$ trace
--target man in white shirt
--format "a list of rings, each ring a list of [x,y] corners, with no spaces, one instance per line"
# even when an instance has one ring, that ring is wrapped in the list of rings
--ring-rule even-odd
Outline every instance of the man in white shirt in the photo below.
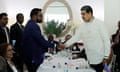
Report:
[[[106,30],[104,26],[105,26],[103,22],[94,18],[93,13],[93,11],[91,7],[87,5],[85,7],[84,5],[81,9],[81,12],[82,18],[84,21],[84,22],[80,27],[75,34],[70,40],[66,42],[66,46],[69,46],[76,42],[80,40],[83,40],[87,56],[89,62],[91,67],[97,71],[95,72],[102,72],[102,71],[104,67],[104,63],[108,63],[107,62],[110,52],[110,40]]]

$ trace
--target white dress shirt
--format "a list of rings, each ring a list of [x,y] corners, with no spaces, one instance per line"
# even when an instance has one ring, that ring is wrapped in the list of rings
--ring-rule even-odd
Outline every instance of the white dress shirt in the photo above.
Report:
[[[21,30],[23,30],[22,26],[23,25],[18,22],[17,24],[18,24]]]
[[[3,29],[4,29],[7,41],[8,45],[10,43],[8,33],[6,27],[3,27]]]
[[[83,40],[85,49],[86,51],[87,57],[90,64],[98,64],[102,62],[104,58],[108,58],[110,53],[110,37],[108,36],[108,32],[106,30],[105,26],[103,22],[98,20],[94,18],[94,19],[89,22],[86,22],[81,25],[80,26],[80,27],[75,34],[66,44],[66,46],[69,46],[74,43],[80,40]]]

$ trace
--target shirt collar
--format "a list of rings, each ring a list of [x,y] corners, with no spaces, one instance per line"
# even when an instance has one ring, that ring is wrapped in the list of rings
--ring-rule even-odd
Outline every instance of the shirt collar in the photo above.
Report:
[[[18,22],[17,23],[18,25],[22,25]]]

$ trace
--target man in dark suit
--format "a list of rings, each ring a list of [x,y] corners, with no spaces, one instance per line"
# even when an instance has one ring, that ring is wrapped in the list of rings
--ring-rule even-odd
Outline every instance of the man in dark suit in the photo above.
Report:
[[[22,25],[24,20],[24,15],[22,13],[19,13],[16,15],[16,20],[17,20],[17,22],[11,26],[11,28],[10,28],[10,37],[11,37],[12,41],[15,41],[15,44],[12,45],[14,46],[15,49],[15,58],[14,59],[15,59],[15,62],[17,64],[18,68],[20,70],[20,72],[23,72],[23,61],[20,52],[21,53],[21,41],[22,41],[22,36],[23,36],[23,29],[24,29],[24,26]],[[13,43],[14,43],[14,42]]]
[[[22,42],[23,44],[22,51],[24,55],[22,56],[24,56],[24,60],[28,69],[29,72],[36,72],[39,65],[43,62],[44,58],[44,55],[45,51],[48,47],[53,48],[53,44],[52,44],[45,40],[42,34],[41,35],[41,30],[39,26],[38,27],[37,23],[42,23],[43,19],[42,10],[37,8],[36,8],[32,9],[32,10],[30,14],[31,19],[29,20],[24,30],[23,37],[23,42]]]
[[[11,43],[10,37],[9,34],[9,30],[7,26],[6,28],[6,26],[8,22],[8,17],[7,13],[1,13],[0,16],[0,44],[5,43]]]

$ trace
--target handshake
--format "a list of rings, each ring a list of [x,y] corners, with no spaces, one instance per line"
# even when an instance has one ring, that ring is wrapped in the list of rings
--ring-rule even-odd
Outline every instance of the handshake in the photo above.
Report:
[[[60,51],[64,49],[65,47],[66,49],[66,45],[61,43],[59,43],[58,46],[58,48]]]
[[[58,48],[60,51],[67,47],[65,44],[59,43],[58,46]],[[73,47],[76,43],[78,46],[84,46],[84,43],[82,42],[77,42],[73,44],[68,47],[73,48]]]

